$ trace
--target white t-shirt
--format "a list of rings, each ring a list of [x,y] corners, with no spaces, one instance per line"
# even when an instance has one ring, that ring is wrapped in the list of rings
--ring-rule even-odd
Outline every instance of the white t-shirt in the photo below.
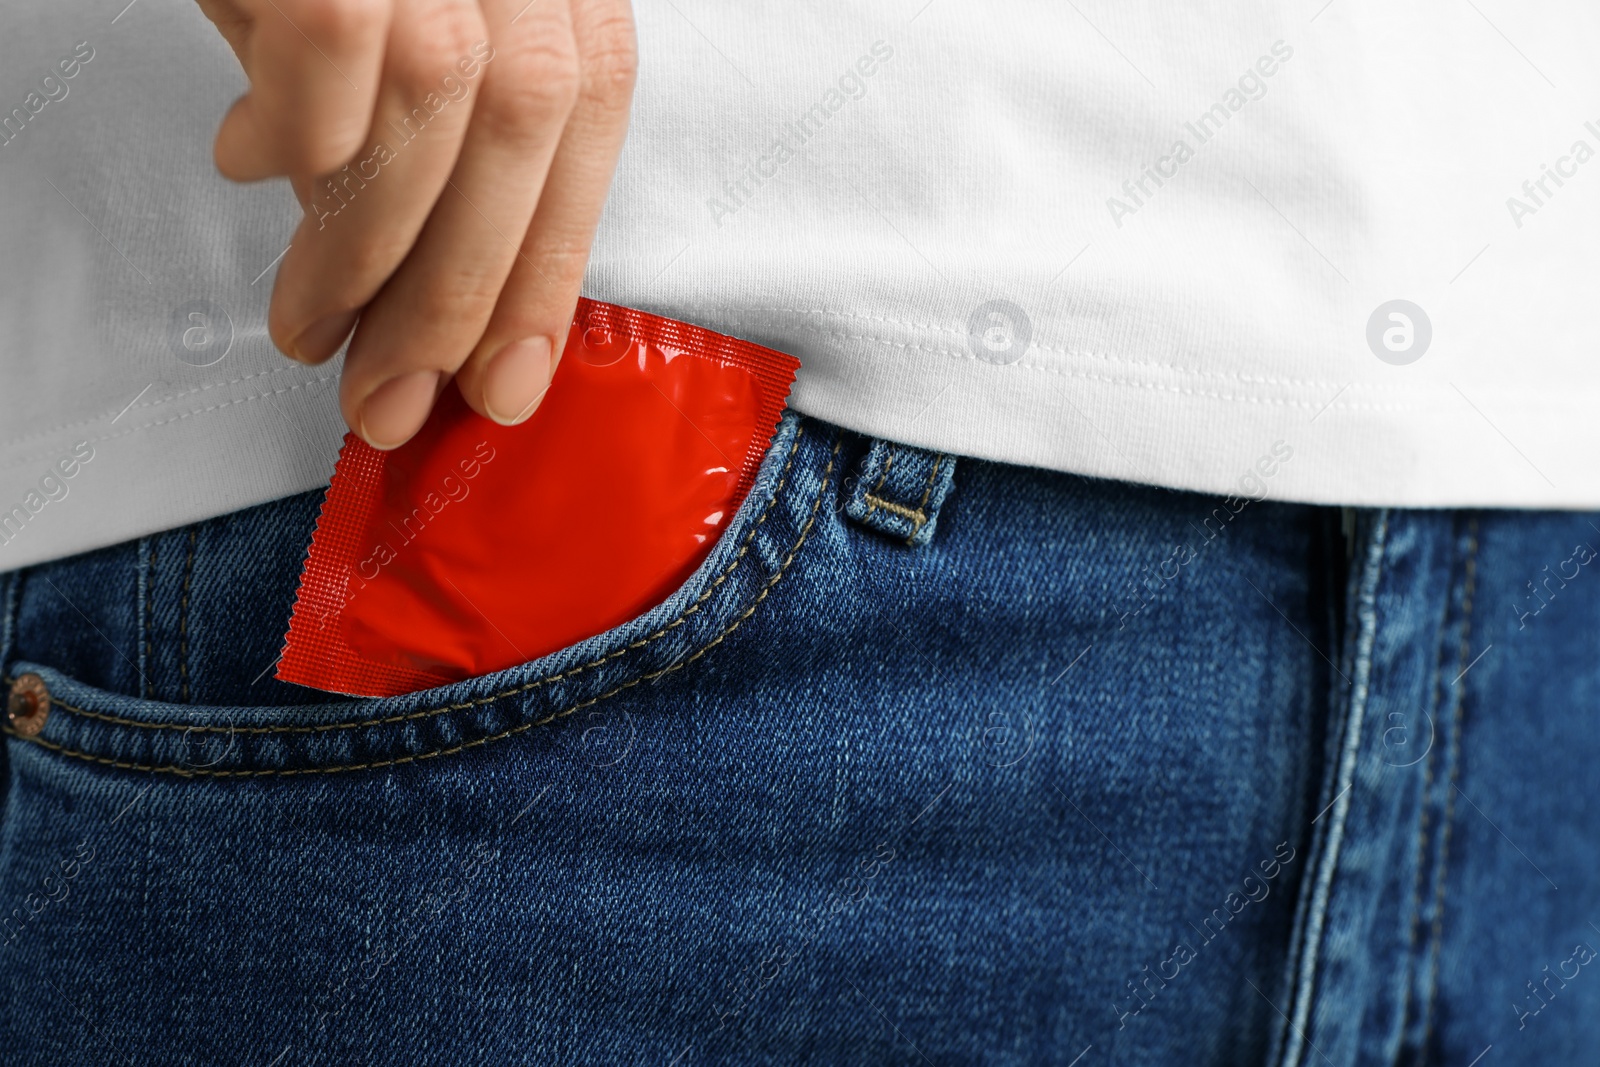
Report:
[[[786,350],[804,361],[791,401],[798,410],[875,435],[957,454],[1214,493],[1357,505],[1600,506],[1600,370],[1589,308],[1600,287],[1600,9],[1591,3],[1415,5],[1023,0],[980,8],[950,0],[694,3],[638,0],[641,72],[632,127],[586,281],[587,294],[684,319]],[[300,212],[283,182],[239,188],[214,174],[210,146],[221,115],[246,84],[231,53],[191,0],[138,0],[133,5],[13,0],[0,19],[0,479],[0,570],[74,553],[326,484],[342,433],[333,365],[308,370],[274,353],[264,325],[274,270]]]

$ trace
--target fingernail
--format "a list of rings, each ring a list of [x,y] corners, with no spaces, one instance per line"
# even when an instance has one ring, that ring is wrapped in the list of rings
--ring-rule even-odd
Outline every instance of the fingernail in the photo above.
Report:
[[[527,339],[507,345],[491,359],[484,373],[484,405],[491,418],[503,425],[515,425],[526,419],[541,400],[550,383],[552,346],[549,339],[541,336]]]
[[[331,314],[315,322],[300,333],[291,344],[292,357],[302,362],[318,362],[332,354],[350,333],[358,317],[358,311],[351,310]]]
[[[358,421],[360,435],[373,447],[382,450],[392,449],[406,442],[420,429],[432,407],[443,375],[441,371],[426,370],[407,373],[383,383],[366,400],[361,408]]]

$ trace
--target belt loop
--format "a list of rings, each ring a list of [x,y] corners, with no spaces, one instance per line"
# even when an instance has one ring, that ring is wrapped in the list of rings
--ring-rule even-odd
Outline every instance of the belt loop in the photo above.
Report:
[[[956,457],[879,439],[874,439],[849,495],[845,513],[856,522],[915,546],[928,544],[934,532],[939,511],[952,487]]]

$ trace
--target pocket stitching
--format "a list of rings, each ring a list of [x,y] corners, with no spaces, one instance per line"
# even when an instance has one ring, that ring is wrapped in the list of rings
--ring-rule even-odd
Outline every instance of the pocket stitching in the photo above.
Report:
[[[755,600],[717,636],[694,653],[659,670],[640,675],[604,693],[537,720],[521,724],[504,731],[446,748],[392,759],[356,764],[303,768],[268,768],[241,770],[192,769],[176,765],[146,765],[120,761],[79,751],[37,737],[23,738],[8,726],[3,732],[68,757],[125,770],[172,774],[182,777],[265,777],[339,773],[396,766],[454,754],[516,735],[554,721],[609,698],[625,690],[688,666],[718,645],[754,613],[785,574],[809,536],[828,487],[842,442],[836,442],[822,475],[819,492],[797,540]],[[489,697],[413,715],[434,714],[467,708],[520,693],[561,676],[557,676]],[[686,618],[703,603],[704,596],[673,623],[641,642],[653,640]],[[750,544],[748,538],[738,558],[719,578],[717,584],[730,575]],[[626,650],[620,650],[566,674],[593,667]],[[756,524],[763,522],[778,498],[776,494]],[[791,465],[795,454],[793,446],[788,460]],[[71,709],[98,718],[98,714]],[[173,724],[160,724],[161,728],[173,728]],[[158,724],[137,724],[150,728]]]
[[[269,734],[308,734],[395,724],[471,708],[521,694],[543,686],[571,678],[653,642],[686,621],[743,564],[754,537],[768,517],[785,488],[804,428],[798,427],[783,471],[768,503],[750,530],[733,561],[681,615],[654,633],[587,663],[498,693],[443,707],[423,709],[398,715],[360,721],[293,726],[236,727],[186,724],[179,722],[148,722],[87,710],[54,698],[51,706],[82,717],[117,725],[149,730],[179,730],[191,733],[218,733],[258,735]]]

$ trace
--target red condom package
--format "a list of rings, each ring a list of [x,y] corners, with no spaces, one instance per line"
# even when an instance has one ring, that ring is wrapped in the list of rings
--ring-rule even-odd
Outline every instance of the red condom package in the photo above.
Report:
[[[470,411],[454,388],[446,389],[423,429],[403,447],[384,453],[347,434],[305,564],[277,678],[320,689],[361,696],[399,695],[527,662],[621,624],[661,602],[702,563],[748,493],[777,423],[798,363],[790,356],[693,326],[618,306],[582,300],[549,392],[533,416],[519,426],[502,427]]]

